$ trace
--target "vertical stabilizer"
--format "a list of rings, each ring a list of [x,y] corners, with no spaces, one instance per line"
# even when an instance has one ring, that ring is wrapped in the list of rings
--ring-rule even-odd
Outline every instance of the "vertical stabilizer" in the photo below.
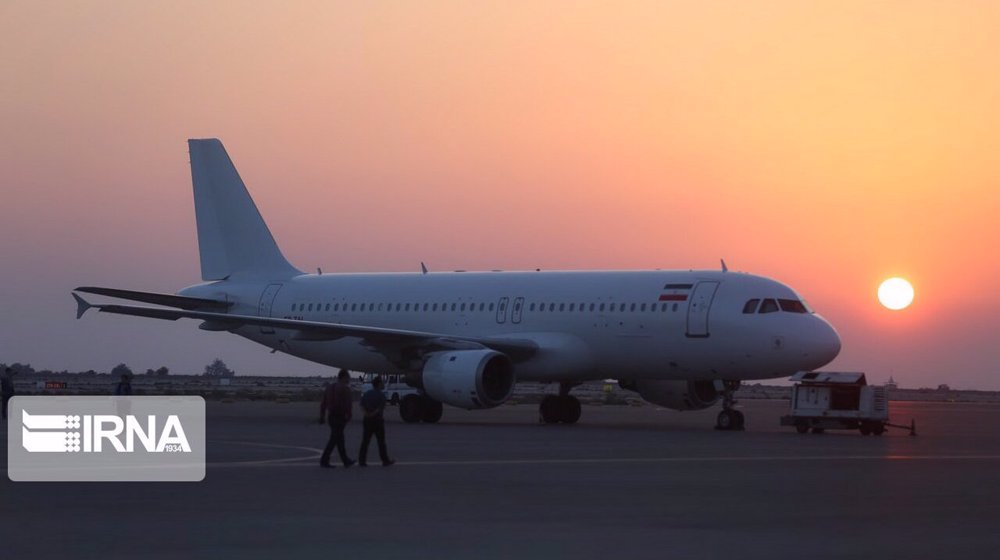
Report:
[[[291,266],[282,254],[221,142],[217,139],[190,139],[189,147],[202,275],[202,280],[220,280],[239,273],[275,278],[301,274],[298,270]]]

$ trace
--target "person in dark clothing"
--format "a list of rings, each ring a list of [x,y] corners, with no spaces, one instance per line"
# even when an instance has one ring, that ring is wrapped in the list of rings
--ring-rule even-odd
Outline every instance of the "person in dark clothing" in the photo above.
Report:
[[[15,395],[15,391],[13,383],[13,378],[14,372],[10,367],[6,367],[2,375],[0,375],[0,399],[2,399],[2,419],[7,420],[8,403],[11,398]]]
[[[128,396],[132,395],[132,389],[130,381],[130,376],[126,374],[121,376],[121,380],[116,386],[114,395],[118,396]]]
[[[344,430],[352,415],[352,398],[350,386],[350,376],[347,370],[343,369],[339,372],[337,382],[328,386],[321,404],[320,423],[326,420],[331,430],[329,439],[320,460],[320,467],[331,468],[330,457],[334,448],[338,449],[341,460],[345,468],[352,466],[356,461],[348,457],[346,453]]]
[[[387,402],[383,392],[384,384],[381,377],[375,377],[372,382],[372,388],[362,396],[360,404],[364,413],[363,422],[363,435],[358,460],[361,467],[367,466],[367,451],[372,436],[376,436],[380,456],[383,466],[390,466],[396,462],[388,456],[386,445],[384,420],[383,413]]]

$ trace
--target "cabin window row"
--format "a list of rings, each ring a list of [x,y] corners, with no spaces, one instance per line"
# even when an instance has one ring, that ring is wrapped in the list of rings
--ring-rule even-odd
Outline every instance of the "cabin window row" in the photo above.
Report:
[[[422,311],[426,312],[447,311],[457,312],[494,311],[496,303],[477,303],[405,303],[359,303],[308,303],[292,304],[291,312],[380,312],[385,311],[410,312]],[[677,303],[605,303],[551,303],[529,303],[528,312],[657,312],[677,311],[679,307]]]

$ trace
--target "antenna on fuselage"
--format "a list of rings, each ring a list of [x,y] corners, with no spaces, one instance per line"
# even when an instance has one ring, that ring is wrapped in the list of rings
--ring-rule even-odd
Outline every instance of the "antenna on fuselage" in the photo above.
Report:
[[[428,270],[424,262],[421,262],[421,269],[423,274],[427,274],[428,272]]]
[[[721,264],[722,272],[728,272],[728,268],[724,260],[725,259],[720,259]]]

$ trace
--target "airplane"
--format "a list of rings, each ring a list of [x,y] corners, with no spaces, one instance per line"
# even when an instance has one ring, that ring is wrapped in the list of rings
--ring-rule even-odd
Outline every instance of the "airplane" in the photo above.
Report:
[[[679,411],[704,409],[722,401],[715,428],[741,431],[746,421],[733,396],[742,381],[784,377],[822,367],[836,358],[842,345],[834,326],[812,310],[792,288],[764,276],[722,270],[433,272],[395,273],[303,273],[285,259],[224,147],[218,139],[188,140],[193,187],[202,282],[171,294],[84,286],[74,290],[78,320],[91,307],[101,312],[167,320],[190,319],[201,321],[199,329],[234,333],[272,349],[322,364],[364,372],[396,372],[421,391],[404,399],[399,409],[404,422],[438,422],[445,404],[466,409],[490,409],[509,400],[516,382],[558,383],[559,390],[540,401],[540,419],[546,423],[576,423],[581,415],[580,401],[569,392],[584,381],[612,378],[650,403]],[[152,305],[91,304],[78,293],[88,293]]]

